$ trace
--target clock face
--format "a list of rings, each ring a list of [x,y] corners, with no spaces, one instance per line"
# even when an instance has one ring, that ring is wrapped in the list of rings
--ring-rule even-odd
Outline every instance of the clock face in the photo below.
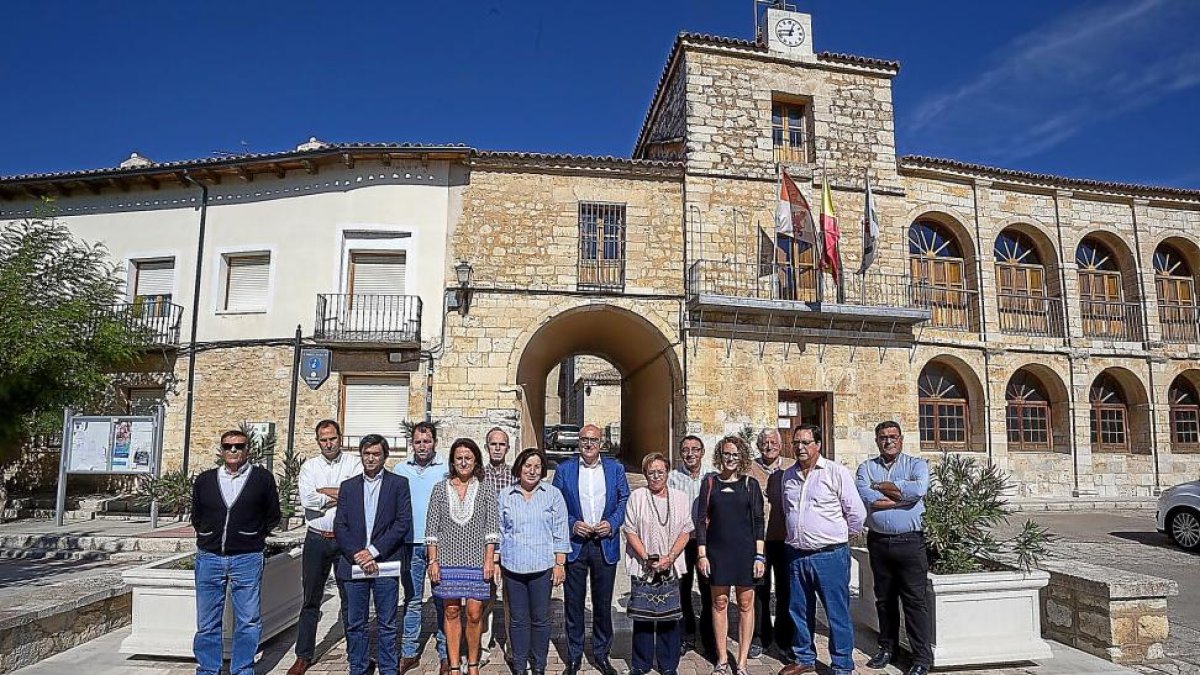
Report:
[[[784,18],[777,22],[775,26],[775,33],[778,39],[785,45],[789,47],[797,47],[803,43],[805,39],[805,32],[801,23],[795,19],[789,18]]]

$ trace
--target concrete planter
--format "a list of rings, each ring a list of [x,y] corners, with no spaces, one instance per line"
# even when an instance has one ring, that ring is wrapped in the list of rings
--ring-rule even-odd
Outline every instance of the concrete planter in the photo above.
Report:
[[[1049,581],[1049,573],[1038,570],[1033,572],[1003,571],[947,575],[929,574],[929,596],[934,622],[934,667],[940,667],[1010,663],[1051,658],[1051,648],[1042,638],[1039,592]],[[851,602],[855,620],[878,632],[874,589],[868,554],[865,549],[857,548],[851,551],[857,566],[858,597]],[[907,647],[907,636],[901,628],[901,643]]]
[[[196,599],[193,569],[171,569],[173,563],[194,555],[186,553],[125,571],[121,577],[132,590],[132,632],[122,643],[119,653],[174,657],[193,657],[192,647],[196,626]],[[297,622],[303,600],[301,582],[302,548],[295,548],[265,559],[261,596],[262,616],[262,642],[266,641]],[[230,655],[233,627],[232,604],[227,598],[225,614],[223,621],[226,659]]]

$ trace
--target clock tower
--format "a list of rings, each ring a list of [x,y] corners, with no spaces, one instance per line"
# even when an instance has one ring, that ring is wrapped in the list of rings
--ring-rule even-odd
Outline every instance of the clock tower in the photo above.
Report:
[[[767,2],[766,10],[759,13],[759,24],[758,29],[761,42],[765,44],[769,51],[799,58],[810,58],[814,56],[811,15],[796,11],[793,6],[781,1]]]

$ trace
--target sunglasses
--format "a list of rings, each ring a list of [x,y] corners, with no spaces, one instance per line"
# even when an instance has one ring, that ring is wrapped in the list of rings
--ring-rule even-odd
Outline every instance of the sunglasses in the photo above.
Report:
[[[247,443],[244,442],[240,443],[222,443],[221,446],[222,450],[227,451],[233,450],[240,451],[244,451],[247,447]]]

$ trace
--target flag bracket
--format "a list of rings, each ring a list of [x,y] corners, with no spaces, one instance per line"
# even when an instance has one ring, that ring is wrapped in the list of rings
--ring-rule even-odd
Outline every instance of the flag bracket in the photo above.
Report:
[[[736,328],[738,324],[738,318],[739,314],[738,310],[735,310],[733,320],[729,330],[729,335],[726,339],[726,354],[725,356],[727,360],[731,357],[732,348],[732,344],[734,340]]]
[[[790,352],[790,348],[796,341],[796,325],[798,321],[798,315],[793,315],[793,322],[788,334],[789,338],[784,351],[784,361],[788,359]]]
[[[765,345],[771,334],[771,330],[773,323],[774,312],[770,311],[767,316],[768,320],[767,325],[762,337],[759,341],[759,360],[762,361],[765,355]]]

